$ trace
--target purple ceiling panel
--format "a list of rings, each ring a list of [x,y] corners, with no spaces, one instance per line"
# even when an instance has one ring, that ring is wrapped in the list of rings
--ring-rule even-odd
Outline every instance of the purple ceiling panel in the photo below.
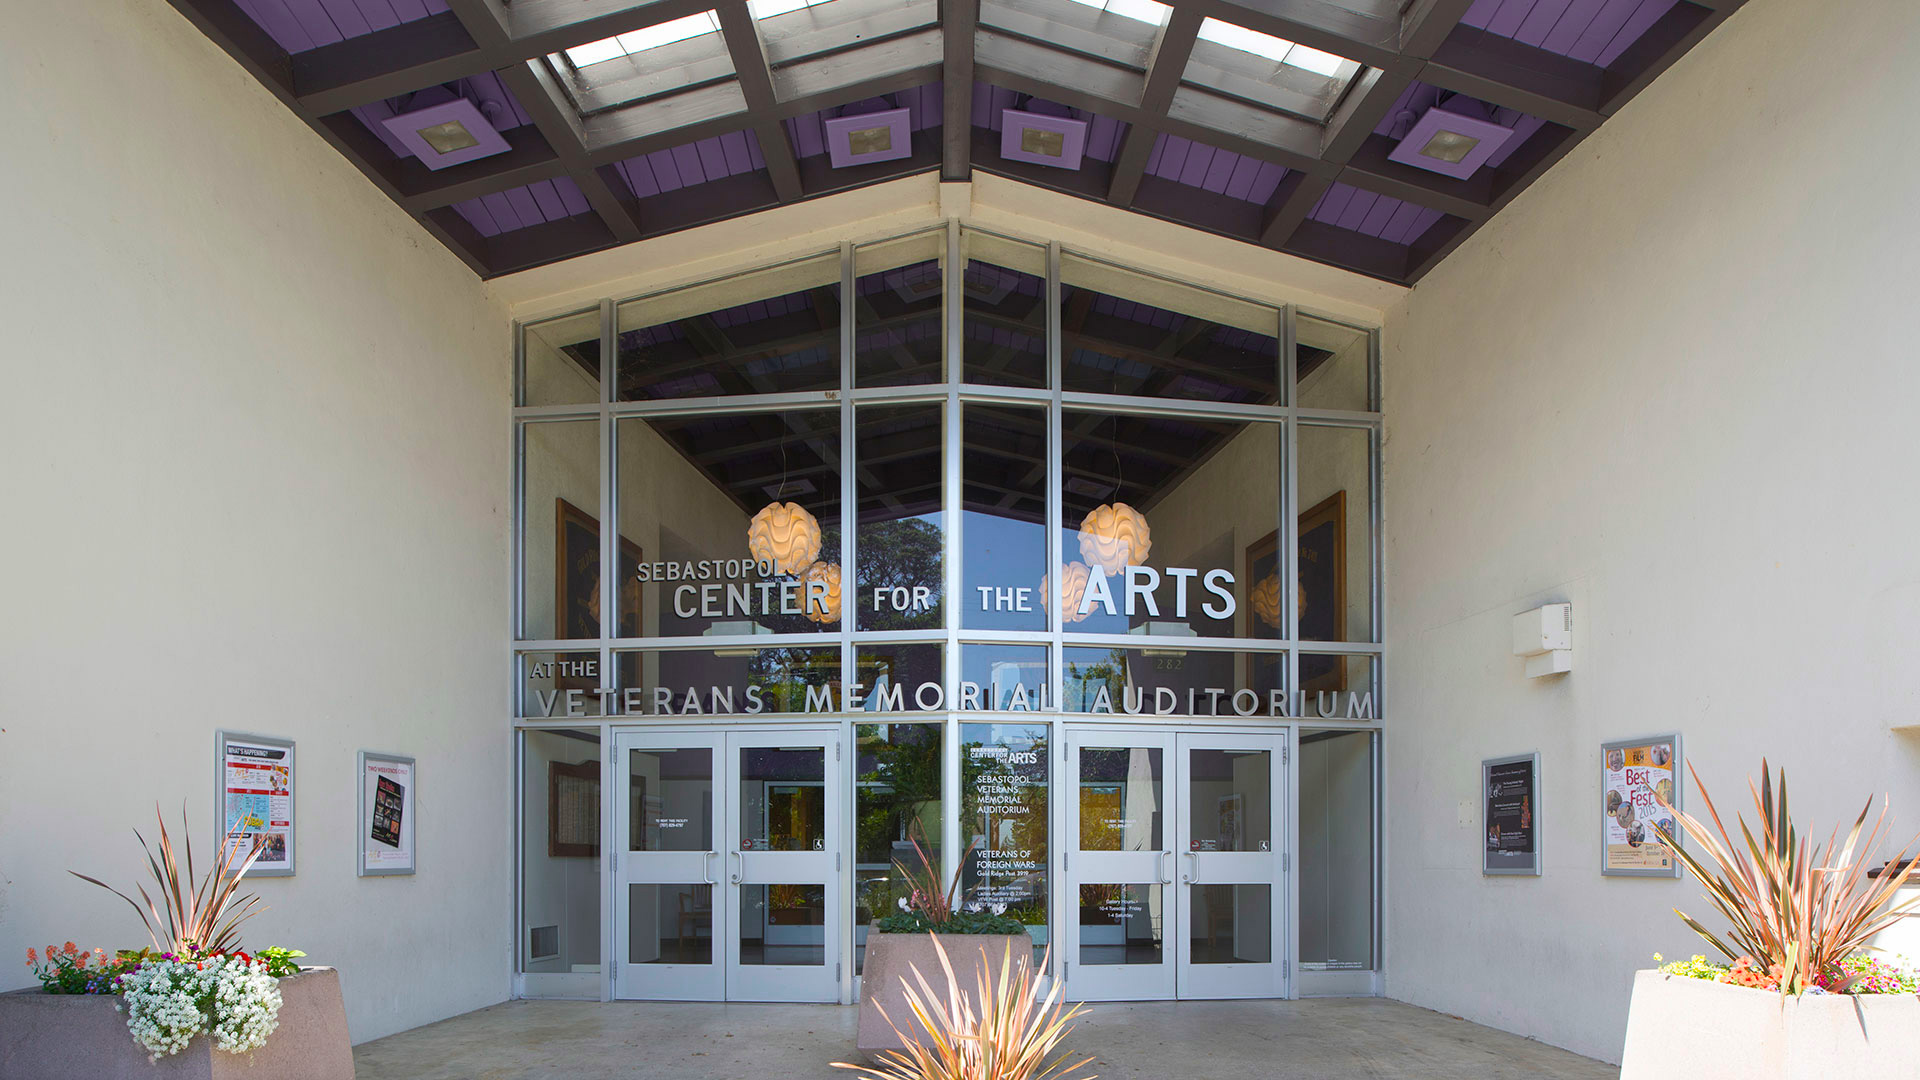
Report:
[[[1266,204],[1287,172],[1284,167],[1176,136],[1161,135],[1157,137],[1146,167],[1147,174],[1256,204]]]
[[[643,198],[697,184],[755,171],[765,167],[765,160],[756,136],[750,129],[716,136],[619,162],[614,166],[635,197]]]
[[[453,208],[484,236],[491,236],[590,212],[590,205],[575,183],[568,177],[559,177],[453,204]]]
[[[1425,112],[1435,106],[1446,92],[1429,84],[1415,81],[1405,90],[1375,128],[1377,134],[1397,139],[1405,135]],[[1485,163],[1486,167],[1497,168],[1537,133],[1546,122],[1541,118],[1515,110],[1489,106],[1487,115],[1496,123],[1514,130],[1514,134]]]
[[[451,92],[442,87],[355,107],[349,111],[391,150],[396,158],[412,156],[412,151],[386,128],[384,121],[400,112],[406,112],[458,96],[475,102],[495,130],[502,132],[531,123],[530,117],[500,79],[491,71],[455,82]]]
[[[1351,230],[1399,244],[1412,244],[1444,215],[1440,212],[1390,197],[1365,191],[1340,182],[1334,182],[1308,215],[1313,220]]]
[[[1125,123],[1087,110],[1070,108],[1054,102],[1004,89],[990,84],[975,82],[973,90],[972,124],[998,133],[1004,131],[1003,114],[1008,109],[1086,121],[1089,125],[1084,150],[1084,156],[1111,163],[1116,157],[1127,127]]]
[[[1583,62],[1608,66],[1679,0],[1475,0],[1461,23]]]
[[[942,118],[941,84],[933,83],[896,92],[882,97],[830,108],[788,119],[785,123],[797,157],[805,158],[828,153],[825,121],[831,118],[899,108],[910,109],[910,129],[916,131],[939,127]]]
[[[447,0],[234,0],[237,6],[290,54],[365,35],[448,11]]]

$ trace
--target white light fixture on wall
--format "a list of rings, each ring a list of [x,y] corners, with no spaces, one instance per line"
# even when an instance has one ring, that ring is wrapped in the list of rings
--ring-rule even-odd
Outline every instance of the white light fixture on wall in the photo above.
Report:
[[[1525,673],[1531,678],[1571,671],[1571,603],[1557,603],[1543,606],[1514,616],[1512,622],[1513,654],[1526,658]]]

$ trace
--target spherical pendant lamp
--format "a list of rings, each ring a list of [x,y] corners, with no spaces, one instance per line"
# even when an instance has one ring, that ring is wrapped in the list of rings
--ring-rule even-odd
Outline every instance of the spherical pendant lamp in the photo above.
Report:
[[[1109,575],[1117,573],[1129,565],[1145,565],[1151,548],[1151,532],[1145,516],[1124,502],[1100,505],[1087,514],[1080,527],[1079,542],[1082,557],[1091,566],[1099,566]]]
[[[800,575],[800,596],[803,616],[822,625],[839,621],[842,604],[842,570],[838,564],[817,560]],[[814,582],[824,582],[825,596],[820,595]]]
[[[796,573],[809,566],[818,556],[822,540],[819,522],[811,513],[796,503],[773,502],[767,505],[752,518],[748,532],[748,550],[755,560],[771,563],[778,573]]]
[[[1084,620],[1091,612],[1082,612],[1080,608],[1090,577],[1090,568],[1079,560],[1066,564],[1063,570],[1061,586],[1063,609],[1063,624],[1068,625]],[[1049,607],[1053,592],[1049,575],[1043,577],[1040,588],[1041,600],[1044,609]]]
[[[1277,574],[1271,574],[1254,585],[1252,591],[1250,601],[1253,610],[1260,620],[1270,627],[1278,628],[1280,600]]]

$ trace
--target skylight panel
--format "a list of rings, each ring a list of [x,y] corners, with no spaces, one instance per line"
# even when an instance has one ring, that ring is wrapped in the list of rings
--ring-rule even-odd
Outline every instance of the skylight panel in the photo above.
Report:
[[[748,7],[750,13],[755,20],[764,19],[824,3],[831,0],[749,0]]]
[[[1231,48],[1329,77],[1339,76],[1353,65],[1351,61],[1339,56],[1210,17],[1204,19],[1197,37]]]
[[[1152,0],[1073,0],[1073,2],[1156,26],[1165,26],[1172,10],[1168,5]]]
[[[712,33],[720,30],[716,12],[708,11],[648,27],[566,50],[567,57],[575,66],[581,68]],[[791,2],[791,0],[773,0],[773,2]]]

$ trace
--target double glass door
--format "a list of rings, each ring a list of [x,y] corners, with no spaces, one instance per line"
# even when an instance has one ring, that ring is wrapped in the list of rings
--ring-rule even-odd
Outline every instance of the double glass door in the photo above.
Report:
[[[1277,733],[1184,733],[1161,730],[1069,728],[1066,737],[1067,773],[1074,787],[1066,801],[1064,968],[1069,996],[1084,1000],[1269,997],[1285,994],[1283,831],[1285,735]]]
[[[614,739],[617,796],[614,817],[614,916],[615,994],[622,998],[680,1000],[830,1001],[839,1000],[843,837],[840,730],[829,728],[768,731],[621,732]]]

